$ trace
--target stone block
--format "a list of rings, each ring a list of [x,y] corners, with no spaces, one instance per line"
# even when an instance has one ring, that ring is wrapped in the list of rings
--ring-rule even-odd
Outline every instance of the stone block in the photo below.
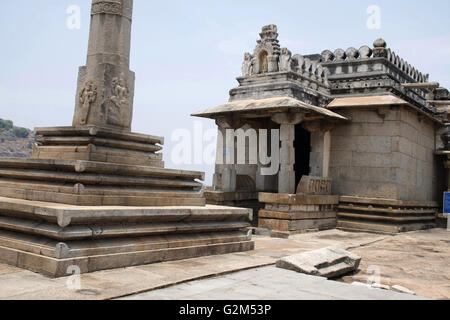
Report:
[[[391,137],[387,136],[360,136],[355,139],[354,143],[356,144],[356,152],[362,152],[383,153],[391,153]]]
[[[297,188],[297,194],[316,195],[331,195],[331,188],[332,180],[329,178],[309,176],[303,176]]]
[[[336,218],[313,219],[295,220],[286,220],[272,219],[260,218],[258,224],[259,227],[263,228],[267,228],[272,230],[283,231],[293,231],[308,230],[312,229],[317,230],[326,230],[335,228],[337,224]]]
[[[352,159],[351,166],[356,167],[377,167],[386,168],[395,167],[395,164],[393,160],[393,153],[382,153],[384,154],[369,152],[352,152]]]
[[[307,252],[283,258],[276,262],[276,266],[282,268],[306,274],[317,276],[325,277],[330,279],[339,277],[357,270],[361,261],[360,257],[345,250],[335,247],[329,247]]]

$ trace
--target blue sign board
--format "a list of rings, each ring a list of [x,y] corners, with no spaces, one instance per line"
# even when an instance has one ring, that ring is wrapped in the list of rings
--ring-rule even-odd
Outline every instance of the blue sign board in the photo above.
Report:
[[[449,215],[450,213],[450,192],[444,192],[444,198],[443,202],[444,214]]]

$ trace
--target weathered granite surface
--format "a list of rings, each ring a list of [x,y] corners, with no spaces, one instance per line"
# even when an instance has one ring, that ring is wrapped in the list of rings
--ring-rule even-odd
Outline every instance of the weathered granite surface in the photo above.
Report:
[[[129,70],[130,43],[133,0],[92,0],[91,24],[87,62],[79,71],[73,127],[36,128],[36,143],[31,159],[0,159],[0,261],[54,277],[66,276],[73,269],[81,273],[210,255],[252,250],[254,246],[248,228],[252,219],[252,211],[248,209],[206,206],[202,192],[204,173],[199,172],[165,169],[161,152],[165,140],[161,137],[131,133],[131,127],[134,91],[134,73]]]
[[[291,270],[307,274],[331,278],[336,278],[357,270],[361,260],[360,257],[345,250],[335,247],[327,247],[318,250],[306,252],[291,256],[285,257],[276,262],[277,267]]]

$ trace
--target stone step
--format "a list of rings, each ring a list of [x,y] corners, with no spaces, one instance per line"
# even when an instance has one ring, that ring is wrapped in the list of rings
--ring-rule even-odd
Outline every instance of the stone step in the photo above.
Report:
[[[142,244],[146,241],[139,238],[134,239],[127,245],[121,246],[108,240],[84,241],[85,249],[72,249],[69,245],[59,243],[52,253],[60,258],[55,258],[43,255],[42,245],[39,239],[33,241],[30,237],[28,242],[21,240],[14,242],[28,251],[13,248],[14,237],[0,237],[0,241],[6,238],[7,246],[0,244],[0,261],[17,267],[26,269],[52,277],[60,277],[67,276],[74,273],[69,268],[75,266],[79,268],[80,273],[85,273],[109,269],[134,266],[159,262],[186,259],[209,255],[215,255],[236,252],[250,251],[254,249],[254,243],[247,238],[240,241],[234,237],[228,238],[213,234],[204,236],[203,240],[197,235],[171,236],[162,237],[158,239],[148,239],[152,243],[159,242],[158,249],[144,249]],[[107,253],[112,250],[119,251],[118,253]],[[88,254],[81,256],[83,252]],[[77,255],[71,258],[70,255]]]
[[[231,221],[252,220],[252,210],[248,209],[207,205],[208,206],[176,206],[154,207],[108,206],[81,206],[42,202],[0,197],[0,211],[2,215],[7,215],[9,211],[13,217],[28,217],[37,220],[44,220],[48,222],[56,223],[61,227],[66,227],[73,224],[87,224],[98,223],[102,224],[127,222],[132,223],[155,222],[168,222],[215,221]],[[177,199],[171,199],[175,202]]]
[[[437,208],[435,209],[395,209],[391,207],[387,208],[383,208],[370,206],[363,206],[344,204],[340,204],[337,208],[341,211],[358,211],[372,213],[383,213],[393,215],[415,215],[430,214],[434,214],[437,212]]]
[[[39,152],[42,153],[52,153],[57,154],[72,153],[76,153],[107,154],[111,156],[124,156],[128,155],[130,157],[145,157],[152,160],[162,160],[164,154],[157,153],[133,150],[126,150],[107,147],[97,146],[38,146]],[[64,160],[64,158],[55,157],[53,158],[47,158],[50,159],[59,159]]]
[[[81,127],[43,127],[35,129],[35,135],[50,136],[93,136],[117,139],[128,141],[146,143],[164,145],[164,138],[162,137],[142,134],[129,132],[127,131],[113,130],[105,128],[101,128],[94,126],[85,126]]]
[[[0,216],[0,229],[42,236],[56,240],[63,241],[85,239],[110,238],[137,236],[142,236],[189,233],[219,232],[243,229],[250,227],[250,223],[243,221],[217,221],[167,222],[163,223],[159,222],[134,224],[130,223],[112,224],[85,225],[71,226],[63,228],[55,224],[5,216]]]
[[[295,231],[315,229],[320,230],[325,230],[332,229],[336,227],[336,218],[313,219],[295,220],[268,219],[259,217],[259,221],[258,226],[261,228],[265,228],[273,230],[282,231]]]
[[[50,192],[80,195],[120,196],[156,197],[190,198],[202,198],[202,193],[198,191],[182,191],[182,188],[176,192],[172,189],[138,187],[122,187],[86,185],[80,184],[56,183],[48,182],[44,183],[39,181],[25,181],[13,179],[4,179],[0,178],[0,185],[5,188],[18,189],[22,189],[32,191],[46,191]]]
[[[395,217],[383,215],[367,214],[354,213],[344,212],[338,212],[338,218],[345,218],[357,220],[367,220],[380,221],[404,223],[412,222],[416,222],[435,221],[436,217],[435,215],[421,216],[409,216]]]
[[[436,224],[433,222],[413,223],[407,224],[397,224],[375,223],[363,222],[355,221],[351,221],[344,219],[338,219],[337,228],[343,230],[347,231],[364,232],[374,233],[391,234],[389,235],[405,232],[423,230],[435,228]]]
[[[341,204],[346,203],[359,204],[363,204],[375,206],[381,206],[404,207],[428,208],[438,208],[439,204],[433,201],[431,202],[426,202],[406,201],[386,199],[374,198],[359,197],[353,196],[340,196],[339,200]]]
[[[34,235],[23,234],[0,229],[0,246],[2,246],[48,257],[57,259],[120,253],[150,250],[158,250],[170,247],[189,247],[189,246],[239,242],[249,240],[247,232],[239,231],[234,231],[210,233],[190,234],[184,234],[161,236],[157,235],[153,236],[104,239],[96,239],[88,241],[84,240],[73,240],[61,242]]]
[[[70,194],[59,192],[40,191],[38,190],[23,188],[2,187],[0,182],[0,196],[3,197],[18,199],[24,199],[30,201],[35,201],[82,206],[168,206],[204,206],[206,202],[204,198],[196,196],[182,197],[174,197],[169,195],[154,197],[150,197],[143,195],[140,196],[126,195],[86,195]],[[190,190],[184,188],[178,189],[173,189],[173,193],[180,191],[185,192]]]
[[[336,218],[336,211],[329,211],[307,212],[286,212],[276,211],[261,209],[259,212],[259,217],[262,218],[274,219],[291,220],[317,219]]]
[[[35,146],[31,155],[31,159],[49,159],[72,160],[76,160],[113,163],[129,165],[147,166],[163,168],[164,164],[161,153],[156,153],[118,149],[89,145],[91,146]]]
[[[125,141],[104,138],[94,137],[85,137],[81,136],[69,137],[64,136],[62,137],[51,137],[46,136],[42,137],[37,137],[36,140],[37,142],[46,146],[56,146],[60,145],[73,146],[86,146],[91,144],[95,146],[102,146],[120,149],[143,151],[150,152],[154,152],[161,151],[163,148],[154,144],[148,144],[139,142]]]
[[[337,205],[339,201],[339,196],[327,195],[304,195],[288,194],[266,193],[261,192],[259,195],[259,201],[265,203],[283,205]]]
[[[50,171],[42,170],[1,168],[0,171],[0,177],[10,179],[16,179],[30,181],[46,181],[66,183],[80,183],[86,185],[130,186],[156,187],[177,188],[201,188],[202,184],[198,182],[179,179],[150,177],[142,176],[107,175],[98,173],[79,173]]]
[[[64,171],[82,173],[96,173],[132,176],[166,177],[188,179],[198,179],[203,181],[205,176],[203,172],[179,170],[141,166],[105,163],[79,160],[78,161],[68,160],[33,159],[11,158],[0,158],[0,168],[33,169],[51,171]]]

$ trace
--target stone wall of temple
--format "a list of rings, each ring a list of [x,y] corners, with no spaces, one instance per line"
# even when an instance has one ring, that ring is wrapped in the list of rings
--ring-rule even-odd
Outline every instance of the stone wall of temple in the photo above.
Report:
[[[352,123],[338,125],[332,132],[330,175],[333,180],[333,194],[348,195],[375,198],[383,198],[399,200],[426,201],[436,201],[438,196],[437,178],[439,169],[434,159],[435,145],[435,126],[429,118],[421,116],[413,109],[398,106],[382,110],[358,108],[347,109],[341,113],[352,118]],[[313,151],[311,155],[311,167],[313,175],[321,173],[321,133],[314,133],[313,138]]]

